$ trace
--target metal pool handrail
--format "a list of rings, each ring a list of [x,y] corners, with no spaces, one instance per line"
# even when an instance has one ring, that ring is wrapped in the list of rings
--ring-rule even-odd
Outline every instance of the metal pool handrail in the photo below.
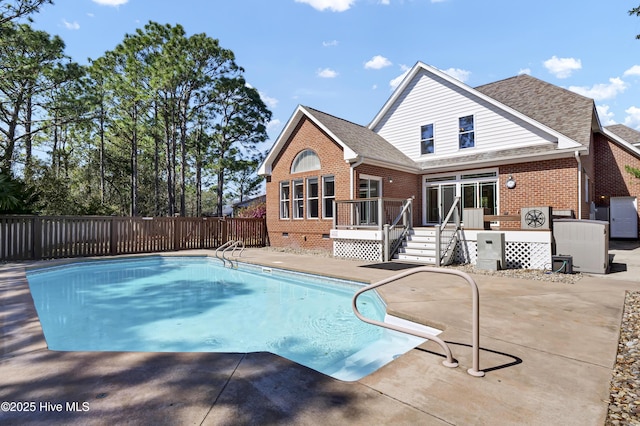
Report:
[[[243,241],[239,240],[237,240],[232,242],[229,246],[222,250],[222,256],[223,262],[226,261],[229,261],[231,267],[233,267],[233,260],[229,259],[225,257],[225,253],[231,250],[231,253],[232,257],[238,256],[239,257],[241,256],[245,248]],[[239,254],[235,254],[237,249],[241,250]],[[226,266],[226,262],[225,262],[225,266]]]
[[[228,241],[222,245],[216,248],[214,255],[216,258],[220,259],[223,263],[223,265],[226,265],[226,259],[225,261],[224,256],[222,253],[222,257],[218,256],[218,252],[227,248],[235,242],[234,240],[229,240],[231,241]]]
[[[426,332],[410,329],[364,317],[359,311],[357,307],[357,298],[363,293],[393,282],[405,277],[422,272],[429,272],[455,275],[464,279],[470,284],[472,292],[472,341],[473,363],[472,368],[467,370],[468,374],[477,377],[482,377],[485,375],[484,371],[479,370],[479,295],[478,286],[470,275],[461,271],[424,266],[402,272],[367,286],[357,291],[352,299],[352,307],[355,314],[359,319],[367,323],[423,338],[431,340],[439,345],[445,353],[446,359],[442,364],[451,368],[459,366],[452,356],[450,348],[443,340],[436,336]]]

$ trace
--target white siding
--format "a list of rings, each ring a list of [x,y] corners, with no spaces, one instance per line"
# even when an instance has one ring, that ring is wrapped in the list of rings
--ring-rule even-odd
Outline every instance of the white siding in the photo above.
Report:
[[[421,70],[398,98],[373,130],[379,134],[413,160],[423,160],[430,158],[448,157],[457,154],[468,154],[555,142],[557,139],[470,93],[425,70]],[[475,147],[460,150],[458,146],[458,117],[474,115],[475,137]],[[434,124],[435,146],[435,153],[421,156],[420,151],[420,127],[426,124]]]

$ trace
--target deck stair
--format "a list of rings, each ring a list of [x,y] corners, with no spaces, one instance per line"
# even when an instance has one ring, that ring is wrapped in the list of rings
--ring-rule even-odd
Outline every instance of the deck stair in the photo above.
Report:
[[[429,265],[438,265],[437,255],[437,231],[435,227],[419,227],[412,229],[394,257],[394,259],[403,261],[414,262]]]

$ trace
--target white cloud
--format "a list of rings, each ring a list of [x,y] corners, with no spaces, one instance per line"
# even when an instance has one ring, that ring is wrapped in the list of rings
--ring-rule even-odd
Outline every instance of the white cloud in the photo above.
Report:
[[[330,41],[326,41],[322,43],[323,47],[331,47],[336,46],[340,43],[336,40],[332,40]]]
[[[610,78],[608,84],[596,84],[591,87],[577,86],[570,86],[568,89],[574,92],[593,99],[599,101],[613,98],[627,89],[627,85],[624,81],[617,77],[615,78]]]
[[[388,5],[390,4],[390,0],[380,0],[379,3],[380,4],[384,5]]]
[[[596,105],[596,109],[601,123],[605,126],[616,124],[616,123],[613,117],[614,117],[614,113],[609,111],[610,106],[606,105]]]
[[[554,55],[551,59],[546,60],[543,64],[548,71],[556,76],[556,77],[561,79],[570,77],[574,71],[578,70],[582,68],[581,60],[572,58],[559,58]]]
[[[640,130],[640,108],[633,106],[624,111],[628,114],[624,121],[624,124],[635,129]]]
[[[635,76],[640,75],[640,65],[634,65],[634,66],[630,68],[624,72],[624,76],[637,75]]]
[[[69,22],[64,19],[63,20],[64,27],[70,30],[76,30],[80,29],[80,25],[75,21],[71,22]]]
[[[392,62],[388,59],[380,55],[377,55],[365,63],[364,67],[366,68],[364,69],[381,69],[392,65]]]
[[[442,70],[442,71],[454,78],[455,78],[463,82],[467,81],[471,73],[470,71],[454,68],[448,68],[450,69]]]
[[[522,74],[531,75],[531,69],[529,68],[523,68],[518,71],[518,75],[524,75]]]
[[[116,7],[127,3],[130,0],[92,0],[93,2],[101,5],[110,6]]]
[[[394,90],[398,87],[409,72],[411,68],[405,65],[401,65],[400,67],[403,72],[402,74],[395,78],[391,80],[389,84],[390,84],[391,89]]]
[[[268,131],[269,131],[280,126],[281,124],[281,120],[277,119],[273,119],[266,126]]]
[[[348,10],[351,6],[357,0],[295,0],[295,2],[308,4],[317,10],[322,11],[326,9],[336,12],[342,12]],[[106,0],[99,0],[104,1]]]
[[[279,101],[275,98],[267,96],[264,92],[259,92],[261,100],[270,108],[276,108]]]
[[[317,71],[317,75],[322,78],[334,78],[338,76],[338,74],[336,71],[329,68],[324,68],[326,69],[320,69]]]

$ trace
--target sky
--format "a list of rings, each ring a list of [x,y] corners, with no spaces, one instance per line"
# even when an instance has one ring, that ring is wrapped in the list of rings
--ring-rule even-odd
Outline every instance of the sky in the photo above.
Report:
[[[151,21],[183,26],[188,35],[202,33],[219,40],[221,47],[232,50],[249,84],[258,90],[273,114],[266,146],[273,144],[298,105],[305,105],[362,125],[368,125],[385,103],[408,70],[419,61],[443,70],[471,87],[475,87],[524,73],[594,99],[602,125],[621,123],[640,130],[640,39],[640,17],[629,16],[628,10],[639,5],[640,1],[584,0],[580,2],[557,0],[516,1],[511,0],[104,0],[54,0],[54,4],[45,6],[33,18],[33,27],[61,37],[66,43],[65,54],[83,65],[115,48],[129,34]]]

